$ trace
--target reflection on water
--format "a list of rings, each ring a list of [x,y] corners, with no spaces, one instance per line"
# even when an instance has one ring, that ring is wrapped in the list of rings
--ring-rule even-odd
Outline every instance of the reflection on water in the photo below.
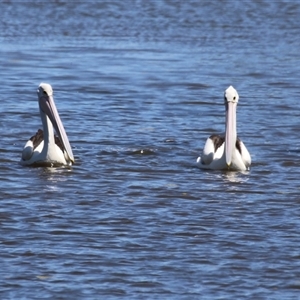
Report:
[[[68,179],[67,173],[71,173],[73,171],[72,168],[68,167],[59,167],[55,168],[53,167],[50,167],[46,168],[42,168],[42,171],[39,171],[39,175],[40,179],[44,181],[45,179],[48,183],[49,181],[53,183],[54,183],[67,181]]]
[[[225,182],[240,183],[246,183],[249,179],[250,173],[251,172],[247,171],[234,172],[229,171],[227,172],[222,173],[222,177]],[[234,188],[234,186],[232,186],[230,187]]]

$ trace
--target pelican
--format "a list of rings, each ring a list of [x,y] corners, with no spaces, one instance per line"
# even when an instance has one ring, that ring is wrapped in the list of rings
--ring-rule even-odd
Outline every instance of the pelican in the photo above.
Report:
[[[236,90],[231,85],[225,90],[224,99],[226,110],[226,115],[225,136],[212,135],[208,138],[204,147],[202,155],[197,159],[197,163],[199,163],[199,167],[205,169],[240,171],[245,171],[250,169],[251,161],[251,157],[243,142],[237,137],[236,120],[236,110],[239,96]]]
[[[36,134],[29,139],[25,145],[22,153],[21,164],[28,166],[49,166],[72,165],[74,162],[74,158],[68,138],[60,118],[54,102],[52,86],[46,83],[41,83],[38,88],[37,92],[39,105],[40,114],[43,126],[43,130],[39,129]],[[57,136],[54,135],[54,128],[56,132]]]

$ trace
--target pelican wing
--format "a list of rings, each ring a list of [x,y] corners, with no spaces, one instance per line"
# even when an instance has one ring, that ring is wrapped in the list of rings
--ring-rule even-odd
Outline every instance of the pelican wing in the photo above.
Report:
[[[201,163],[207,165],[209,165],[213,160],[215,152],[215,149],[213,141],[209,138],[208,138],[205,144],[202,155],[201,156]]]
[[[243,162],[245,165],[248,170],[251,164],[251,157],[249,152],[246,147],[242,141],[238,139],[237,142],[239,144],[238,149],[240,152]]]
[[[211,135],[207,140],[205,144],[201,158],[198,158],[197,162],[201,162],[204,165],[210,165],[214,159],[218,159],[222,156],[223,152],[223,150],[221,146],[224,145],[224,137],[222,137],[218,135]]]
[[[22,160],[27,161],[28,159],[29,161],[32,156],[34,151],[33,146],[33,144],[31,140],[28,140],[23,149],[22,154]]]
[[[22,159],[25,161],[30,160],[33,154],[36,149],[43,141],[43,132],[40,128],[36,133],[36,134],[31,137],[27,142],[24,147],[22,154]]]

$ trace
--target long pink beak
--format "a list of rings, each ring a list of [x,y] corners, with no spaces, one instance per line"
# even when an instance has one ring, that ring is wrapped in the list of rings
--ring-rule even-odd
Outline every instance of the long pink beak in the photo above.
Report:
[[[65,130],[59,115],[54,101],[53,96],[50,96],[46,95],[44,96],[39,98],[39,103],[41,108],[47,115],[51,121],[55,130],[61,141],[69,159],[73,164],[74,162],[74,158],[70,144]]]
[[[225,151],[226,163],[228,167],[231,165],[232,160],[232,156],[234,152],[237,137],[236,126],[236,103],[230,102],[227,103],[226,119],[226,123],[225,142]]]

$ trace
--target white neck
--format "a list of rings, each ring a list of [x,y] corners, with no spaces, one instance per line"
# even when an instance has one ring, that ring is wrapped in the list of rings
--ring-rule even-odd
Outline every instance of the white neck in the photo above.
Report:
[[[224,154],[226,158],[226,163],[230,165],[232,161],[233,157],[235,153],[235,147],[237,138],[236,119],[236,103],[228,103],[227,109],[226,112],[226,120],[225,139],[225,143]]]
[[[231,115],[229,115],[229,110],[226,111],[226,115],[225,132],[228,130],[229,130],[233,138],[232,141],[234,144],[235,145],[237,138],[237,127],[236,110],[236,105],[233,105],[231,113]],[[230,124],[227,124],[228,123]]]
[[[53,148],[53,147],[55,144],[54,135],[54,131],[53,126],[50,120],[46,114],[42,111],[40,109],[40,113],[43,126],[44,142],[44,146],[42,152],[44,153],[48,153],[49,149]]]

